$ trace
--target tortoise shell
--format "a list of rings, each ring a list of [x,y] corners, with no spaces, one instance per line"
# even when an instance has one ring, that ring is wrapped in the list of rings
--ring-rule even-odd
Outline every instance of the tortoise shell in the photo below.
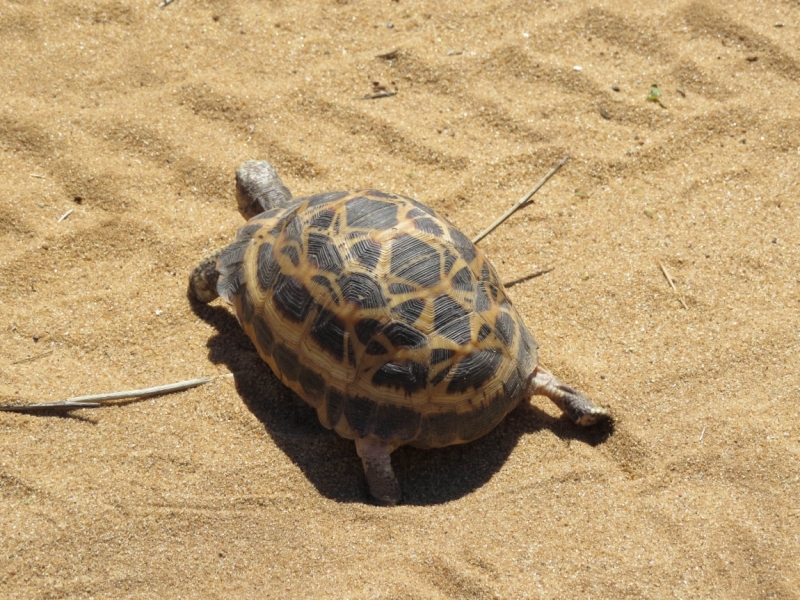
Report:
[[[237,318],[265,361],[282,381],[316,409],[321,423],[349,439],[372,437],[397,445],[408,444],[428,449],[477,439],[495,427],[524,397],[537,363],[537,346],[509,300],[495,270],[480,249],[446,219],[418,201],[402,196],[370,190],[328,193],[296,199],[252,217],[238,232],[236,240],[217,257],[218,293],[235,307]]]

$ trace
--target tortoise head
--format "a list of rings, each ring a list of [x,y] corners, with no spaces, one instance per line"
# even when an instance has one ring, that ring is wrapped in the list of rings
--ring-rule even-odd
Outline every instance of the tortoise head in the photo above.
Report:
[[[239,211],[245,219],[249,219],[268,210],[286,205],[292,198],[292,194],[283,183],[272,165],[266,161],[258,161],[252,160],[241,163],[236,171],[236,194]]]

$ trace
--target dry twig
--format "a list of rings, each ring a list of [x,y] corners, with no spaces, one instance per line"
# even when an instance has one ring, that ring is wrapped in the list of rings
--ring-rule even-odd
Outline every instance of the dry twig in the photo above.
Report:
[[[60,401],[39,403],[24,405],[0,405],[0,411],[8,411],[21,412],[56,409],[65,410],[71,410],[77,408],[93,408],[100,407],[106,402],[130,398],[142,398],[166,394],[181,391],[202,385],[214,379],[214,377],[205,377],[156,387],[95,395],[75,397]]]
[[[516,211],[524,205],[567,161],[570,157],[566,156],[547,174],[520,200],[510,209],[495,221],[482,232],[471,241],[476,244],[502,223]]]
[[[11,365],[15,365],[30,362],[48,355],[54,351],[52,350],[48,350],[39,354],[22,359],[12,362]]]
[[[59,223],[63,221],[71,215],[74,211],[74,209],[70,209],[61,216],[57,221],[57,223]]]
[[[400,52],[400,48],[396,48],[384,53],[376,55],[376,58],[380,59],[389,60],[393,60],[397,58]]]
[[[534,278],[539,277],[550,272],[554,270],[554,267],[547,267],[549,268],[542,269],[528,275],[526,275],[515,280],[505,283],[503,283],[503,287],[507,289],[514,286],[519,284],[530,280]]]
[[[688,310],[688,307],[683,298],[679,293],[671,276],[664,265],[664,264],[659,261],[658,263],[664,275],[674,292],[677,296],[684,309]]]
[[[381,98],[394,96],[398,93],[397,90],[380,90],[380,91],[366,95],[361,98],[363,100],[368,100]]]

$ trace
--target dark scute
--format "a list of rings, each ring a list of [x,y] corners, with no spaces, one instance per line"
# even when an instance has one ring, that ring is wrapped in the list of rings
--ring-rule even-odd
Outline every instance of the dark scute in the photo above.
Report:
[[[437,216],[435,212],[424,204],[412,198],[404,196],[400,196],[404,199],[420,210],[429,215],[435,217]]]
[[[326,235],[313,232],[308,233],[308,259],[320,269],[339,275],[344,267],[344,261],[338,249],[332,239]]]
[[[397,204],[385,202],[368,198],[363,196],[360,196],[346,202],[347,225],[350,227],[356,227],[368,229],[382,230],[397,225]]]
[[[295,322],[302,322],[306,317],[313,303],[312,297],[301,281],[293,277],[285,275],[281,273],[278,277],[273,298],[274,304],[286,317]]]
[[[481,327],[478,333],[477,340],[478,342],[482,342],[491,333],[491,329],[488,325],[484,323]]]
[[[536,342],[528,330],[524,325],[520,323],[520,327],[522,336],[526,345],[530,348],[534,350],[540,348]]]
[[[440,282],[441,278],[440,270],[441,266],[441,258],[438,254],[428,256],[416,262],[407,265],[396,272],[397,276],[404,278],[422,287],[432,287]]]
[[[475,312],[483,312],[489,310],[490,306],[490,302],[483,283],[479,283],[475,288],[476,293],[475,298]]]
[[[448,365],[444,368],[431,379],[430,383],[434,386],[438,385],[442,381],[446,378],[450,371],[453,365]]]
[[[400,294],[409,293],[414,291],[413,287],[407,284],[401,283],[390,283],[388,287],[389,293],[394,294]]]
[[[414,298],[398,305],[391,310],[394,317],[409,324],[413,324],[421,314],[425,307],[425,300],[418,298]]]
[[[453,326],[455,321],[465,320],[469,331],[469,320],[464,318],[468,316],[468,312],[457,302],[447,294],[443,294],[434,298],[434,326],[435,330],[443,335],[442,330],[449,325]],[[458,343],[466,343],[467,340]]]
[[[279,343],[274,348],[272,355],[282,375],[291,381],[298,380],[299,363],[297,355],[284,345]]]
[[[446,248],[444,250],[444,272],[445,276],[448,276],[451,270],[457,259],[455,255]]]
[[[252,322],[255,312],[255,308],[252,297],[246,286],[241,291],[240,296],[241,300],[242,320],[247,323]]]
[[[305,366],[301,365],[299,369],[298,378],[300,384],[306,396],[307,401],[314,405],[318,404],[322,400],[325,390],[325,380],[320,374]]]
[[[450,235],[457,250],[468,263],[470,263],[476,258],[476,249],[473,243],[460,231],[453,226],[450,230]]]
[[[503,393],[499,393],[489,400],[487,404],[469,413],[462,415],[459,424],[458,430],[460,438],[465,441],[471,441],[487,433],[495,427],[505,416],[509,412],[513,405],[511,400]]]
[[[498,315],[495,321],[495,327],[498,336],[506,346],[510,346],[513,341],[515,332],[513,320],[509,314],[501,311]]]
[[[258,265],[257,276],[259,287],[264,291],[271,289],[275,282],[280,270],[280,267],[273,254],[273,246],[269,243],[265,243],[259,246],[258,252],[257,265]]]
[[[347,396],[344,409],[344,414],[350,427],[357,432],[361,437],[365,437],[371,433],[375,423],[375,418],[378,406],[375,402],[367,398],[359,396]]]
[[[384,328],[384,333],[392,345],[396,348],[405,348],[414,349],[423,347],[427,345],[428,341],[426,336],[416,329],[401,322],[394,321]]]
[[[229,267],[224,270],[220,270],[220,275],[217,281],[217,293],[225,298],[232,298],[238,294],[244,285],[244,271],[240,262],[239,264]]]
[[[345,327],[343,321],[332,312],[321,307],[311,329],[311,337],[321,348],[330,354],[340,362],[344,355],[344,341]]]
[[[516,402],[518,398],[523,397],[525,390],[525,386],[517,371],[515,369],[511,374],[508,380],[503,385],[505,395],[513,401]]]
[[[451,321],[446,325],[437,330],[438,334],[460,345],[464,345],[471,341],[471,326],[469,318],[465,316],[465,317]]]
[[[420,208],[414,208],[409,210],[406,214],[406,218],[412,219],[418,217],[427,215],[428,213],[419,209]]]
[[[264,354],[271,355],[274,343],[274,336],[270,329],[262,317],[254,321],[253,324],[256,344]]]
[[[477,389],[495,374],[502,360],[502,354],[498,349],[490,348],[490,349],[474,351],[465,357],[457,364],[447,389],[447,393],[461,393],[470,388]]]
[[[372,319],[367,318],[365,319],[361,319],[355,326],[355,332],[358,339],[363,345],[367,345],[370,340],[378,333],[382,327],[382,322]]]
[[[328,278],[324,276],[320,275],[316,275],[312,277],[312,281],[322,286],[327,289],[331,297],[335,304],[339,304],[339,297]]]
[[[378,386],[392,387],[398,389],[404,389],[407,394],[426,388],[429,370],[428,367],[414,361],[405,361],[403,362],[387,362],[376,371],[372,378],[372,383]]]
[[[356,261],[365,267],[368,271],[374,271],[380,258],[382,248],[380,244],[368,237],[366,237],[354,243],[351,247],[351,252]]]
[[[443,349],[437,348],[431,350],[431,354],[430,361],[432,365],[440,363],[450,359],[455,353],[455,351],[451,349]]]
[[[280,219],[277,222],[273,228],[269,233],[277,237],[285,228],[286,228],[287,224],[294,220],[297,214],[297,208],[293,208],[295,209],[289,211]]]
[[[387,302],[377,281],[373,278],[366,274],[357,272],[344,275],[337,280],[339,286],[345,301],[354,305],[360,309],[365,309],[382,308],[386,306]]]
[[[329,209],[324,209],[311,217],[307,226],[323,230],[328,229],[336,212]]]
[[[365,352],[369,355],[380,355],[387,354],[388,350],[379,342],[376,340],[372,340],[367,346]]]
[[[256,232],[262,228],[261,224],[249,224],[242,227],[237,231],[236,240],[238,242],[246,242],[250,240]]]
[[[332,387],[329,387],[326,396],[326,412],[328,424],[328,427],[334,428],[340,419],[344,406],[345,397],[342,392]]]
[[[417,229],[423,232],[431,234],[435,236],[439,237],[443,235],[443,230],[433,219],[426,217],[414,219],[414,223]]]
[[[520,332],[522,339],[518,346],[517,357],[516,355],[517,368],[521,378],[526,381],[533,371],[536,366],[536,350],[538,346],[524,325],[520,325]]]
[[[356,363],[355,357],[355,353],[353,345],[352,340],[348,338],[347,343],[347,351],[349,364],[354,367]]]
[[[296,268],[299,263],[299,254],[296,248],[291,245],[287,245],[282,248],[281,252],[285,255],[289,256],[292,263]]]
[[[299,244],[302,250],[302,236],[303,224],[301,219],[296,215],[288,224],[285,230],[285,233],[288,239]]]
[[[457,289],[467,291],[471,291],[473,288],[473,277],[471,269],[468,267],[464,267],[454,274],[451,281],[453,286]]]
[[[488,262],[484,262],[481,271],[481,280],[487,282],[491,284],[495,287],[499,287],[499,282],[494,270]]]
[[[329,192],[326,193],[314,195],[308,198],[308,207],[310,208],[338,200],[350,194],[347,192]]]
[[[408,234],[403,234],[391,241],[392,251],[390,267],[391,273],[395,276],[407,279],[412,282],[424,287],[432,287],[440,281],[441,258],[436,248]]]
[[[366,190],[364,193],[368,196],[379,198],[388,199],[393,199],[393,200],[397,198],[395,195],[388,193],[383,192],[379,190]]]
[[[230,298],[238,294],[244,283],[244,272],[242,267],[242,263],[249,241],[243,241],[241,242],[234,242],[224,249],[217,259],[217,268],[219,272],[219,276],[217,284],[217,289],[219,294],[224,297]]]
[[[449,445],[455,441],[459,430],[459,415],[454,410],[426,415],[421,419],[419,436],[415,443],[423,447],[440,447]]]
[[[388,404],[378,405],[373,432],[379,438],[384,440],[395,439],[401,441],[408,441],[416,437],[420,424],[421,417],[420,413],[408,407],[398,406]]]

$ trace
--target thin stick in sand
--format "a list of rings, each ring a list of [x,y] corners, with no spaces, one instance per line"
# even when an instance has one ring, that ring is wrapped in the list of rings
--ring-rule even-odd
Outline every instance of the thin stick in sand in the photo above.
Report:
[[[482,232],[472,240],[475,245],[526,203],[567,161],[570,157],[566,156],[549,172],[521,199],[510,209],[495,221]]]
[[[9,411],[20,412],[55,409],[70,410],[76,408],[96,408],[102,406],[102,403],[130,398],[142,398],[166,394],[181,391],[202,385],[211,381],[215,377],[206,377],[156,387],[86,396],[75,397],[60,401],[39,403],[24,405],[14,405],[0,406],[0,411]]]
[[[74,211],[74,209],[71,209],[67,211],[57,220],[57,224],[63,221],[71,215]]]
[[[688,307],[683,298],[678,292],[678,291],[671,276],[664,265],[664,264],[659,261],[658,263],[664,275],[674,292],[677,296],[684,309],[688,310]]]
[[[25,363],[30,362],[51,354],[54,350],[48,350],[39,354],[15,361],[10,364],[12,365],[16,365]]]

